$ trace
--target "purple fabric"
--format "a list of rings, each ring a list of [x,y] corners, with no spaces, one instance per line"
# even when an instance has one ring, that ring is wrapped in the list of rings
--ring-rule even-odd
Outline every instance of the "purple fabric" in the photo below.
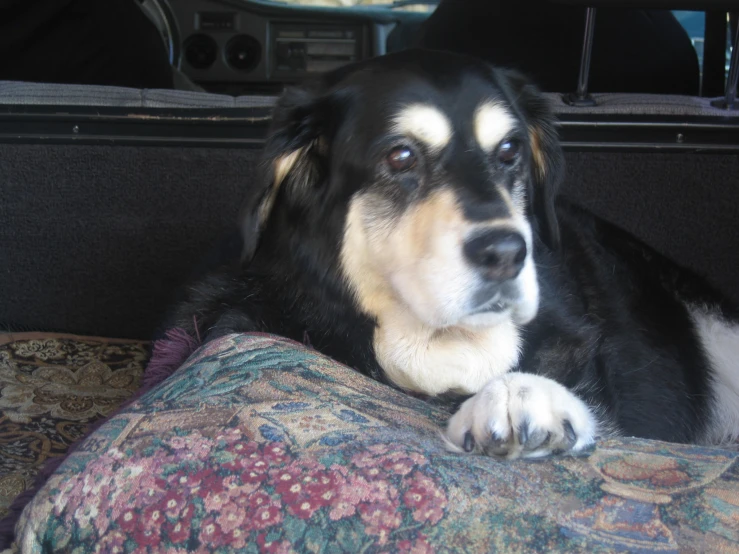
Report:
[[[146,391],[159,384],[176,371],[199,346],[199,340],[182,329],[177,328],[166,332],[166,338],[156,341],[153,346],[152,355],[143,377],[140,390],[135,397],[139,396]]]
[[[17,497],[9,507],[9,513],[0,522],[0,551],[10,547],[14,539],[15,525],[23,510],[49,478],[84,439],[98,429],[110,418],[134,402],[144,394],[162,382],[176,371],[200,345],[200,338],[192,337],[182,329],[177,328],[166,331],[165,338],[154,341],[151,357],[143,376],[140,388],[135,394],[112,413],[92,424],[88,429],[85,435],[70,445],[65,455],[48,459],[40,469],[31,488],[27,489]]]

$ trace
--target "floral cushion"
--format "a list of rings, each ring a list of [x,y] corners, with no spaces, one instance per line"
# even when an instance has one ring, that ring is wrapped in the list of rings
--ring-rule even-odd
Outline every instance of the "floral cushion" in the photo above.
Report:
[[[739,552],[739,453],[730,449],[690,447],[632,439],[604,441],[586,455],[535,461],[505,462],[482,457],[447,453],[437,433],[450,414],[363,377],[301,345],[268,335],[231,335],[201,347],[174,375],[109,420],[66,460],[26,508],[17,525],[17,546],[24,552],[224,552],[415,552],[452,551],[483,552],[614,552]]]

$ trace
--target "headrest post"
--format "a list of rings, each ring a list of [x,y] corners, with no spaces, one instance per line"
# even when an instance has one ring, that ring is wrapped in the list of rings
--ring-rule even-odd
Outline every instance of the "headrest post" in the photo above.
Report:
[[[594,100],[588,91],[590,66],[591,66],[591,58],[594,35],[596,12],[596,8],[592,7],[588,7],[586,11],[585,29],[583,46],[579,71],[577,88],[576,92],[565,95],[563,99],[566,103],[575,106],[592,106],[596,104]]]
[[[739,25],[737,28],[734,38],[728,76],[726,84],[725,94],[724,98],[714,100],[711,104],[716,107],[722,108],[728,110],[739,110],[739,103],[737,100],[737,90],[739,82]]]

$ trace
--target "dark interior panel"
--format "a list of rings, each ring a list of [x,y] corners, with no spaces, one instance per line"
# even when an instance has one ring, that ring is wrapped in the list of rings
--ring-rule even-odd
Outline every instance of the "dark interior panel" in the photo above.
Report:
[[[736,254],[739,246],[739,154],[661,153],[574,152],[567,152],[567,176],[563,193],[584,207],[637,236],[658,251],[707,278],[726,295],[739,302],[739,265]]]
[[[49,330],[117,337],[148,338],[169,299],[169,294],[209,247],[213,238],[222,234],[234,224],[240,202],[253,182],[258,149],[179,148],[108,146],[0,145],[0,254],[1,326],[15,330]]]

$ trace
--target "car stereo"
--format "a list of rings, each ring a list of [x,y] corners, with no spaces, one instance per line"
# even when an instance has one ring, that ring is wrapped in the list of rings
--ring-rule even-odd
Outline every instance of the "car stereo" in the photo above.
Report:
[[[273,60],[273,76],[278,77],[295,77],[306,74],[326,72],[351,62],[361,59],[361,27],[319,27],[300,25],[274,24],[271,29]]]

